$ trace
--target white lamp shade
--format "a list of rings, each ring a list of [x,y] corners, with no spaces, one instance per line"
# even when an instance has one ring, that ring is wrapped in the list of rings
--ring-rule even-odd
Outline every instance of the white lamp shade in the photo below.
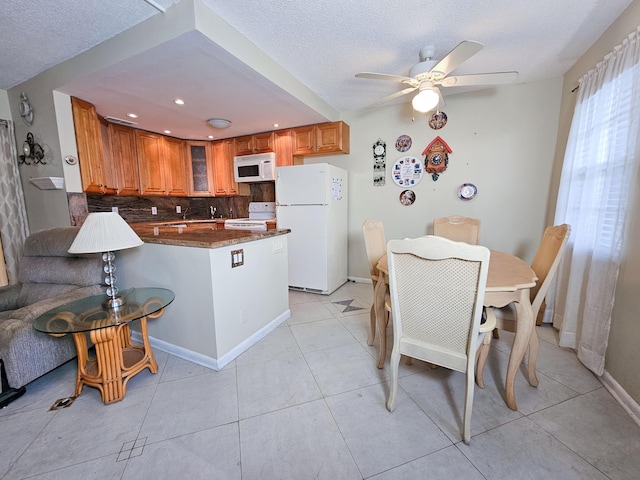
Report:
[[[68,252],[73,254],[86,253],[99,253],[126,249],[139,246],[144,243],[120,215],[114,212],[99,212],[89,214],[69,249]]]
[[[427,89],[422,90],[413,98],[412,103],[414,109],[420,112],[424,113],[429,111],[433,109],[438,105],[439,101],[439,97],[438,93],[430,88],[425,88]]]

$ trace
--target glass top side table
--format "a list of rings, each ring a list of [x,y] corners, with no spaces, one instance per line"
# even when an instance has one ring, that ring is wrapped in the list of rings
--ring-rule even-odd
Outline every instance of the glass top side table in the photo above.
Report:
[[[100,389],[103,402],[107,404],[122,400],[126,392],[126,384],[130,378],[146,368],[152,373],[156,373],[158,368],[148,339],[147,318],[154,319],[159,317],[175,297],[171,290],[160,288],[133,288],[120,292],[127,302],[116,310],[102,306],[107,294],[94,295],[54,308],[37,318],[34,323],[34,328],[38,331],[55,336],[73,335],[78,355],[78,367],[75,396],[80,395],[85,384]],[[129,324],[139,319],[143,345],[136,345],[131,340]],[[95,346],[95,358],[89,358],[87,332],[91,341]]]

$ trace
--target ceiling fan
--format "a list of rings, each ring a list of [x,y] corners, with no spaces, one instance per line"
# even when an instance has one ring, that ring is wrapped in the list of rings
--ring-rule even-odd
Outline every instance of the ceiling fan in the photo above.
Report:
[[[367,72],[356,73],[355,77],[362,78],[388,80],[409,85],[407,88],[386,97],[370,106],[376,106],[417,90],[419,91],[412,101],[413,108],[420,112],[427,112],[444,103],[439,87],[491,85],[510,83],[518,76],[517,72],[504,72],[449,76],[447,75],[485,47],[479,42],[466,40],[460,43],[440,61],[432,60],[437,48],[432,45],[424,47],[420,52],[420,62],[411,67],[408,76]]]

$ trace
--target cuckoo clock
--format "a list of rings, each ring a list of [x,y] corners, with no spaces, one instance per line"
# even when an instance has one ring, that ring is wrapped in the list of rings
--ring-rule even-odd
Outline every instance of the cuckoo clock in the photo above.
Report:
[[[445,171],[448,165],[448,156],[452,151],[446,142],[441,137],[437,136],[424,150],[422,153],[425,157],[425,168],[426,172],[431,174],[433,180],[435,181],[439,178],[439,174]]]

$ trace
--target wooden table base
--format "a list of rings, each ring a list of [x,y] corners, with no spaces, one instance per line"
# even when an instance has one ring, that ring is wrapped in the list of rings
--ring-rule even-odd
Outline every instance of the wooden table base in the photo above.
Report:
[[[89,332],[90,341],[95,345],[95,358],[89,358],[87,341],[85,332],[73,334],[78,356],[78,367],[75,396],[80,395],[85,384],[100,390],[103,402],[107,404],[122,400],[125,395],[128,380],[147,367],[151,373],[157,373],[158,366],[153,354],[148,338],[146,317],[141,317],[140,322],[143,346],[132,344],[129,325],[123,324],[96,329]],[[162,310],[149,317],[154,319],[162,314]]]

